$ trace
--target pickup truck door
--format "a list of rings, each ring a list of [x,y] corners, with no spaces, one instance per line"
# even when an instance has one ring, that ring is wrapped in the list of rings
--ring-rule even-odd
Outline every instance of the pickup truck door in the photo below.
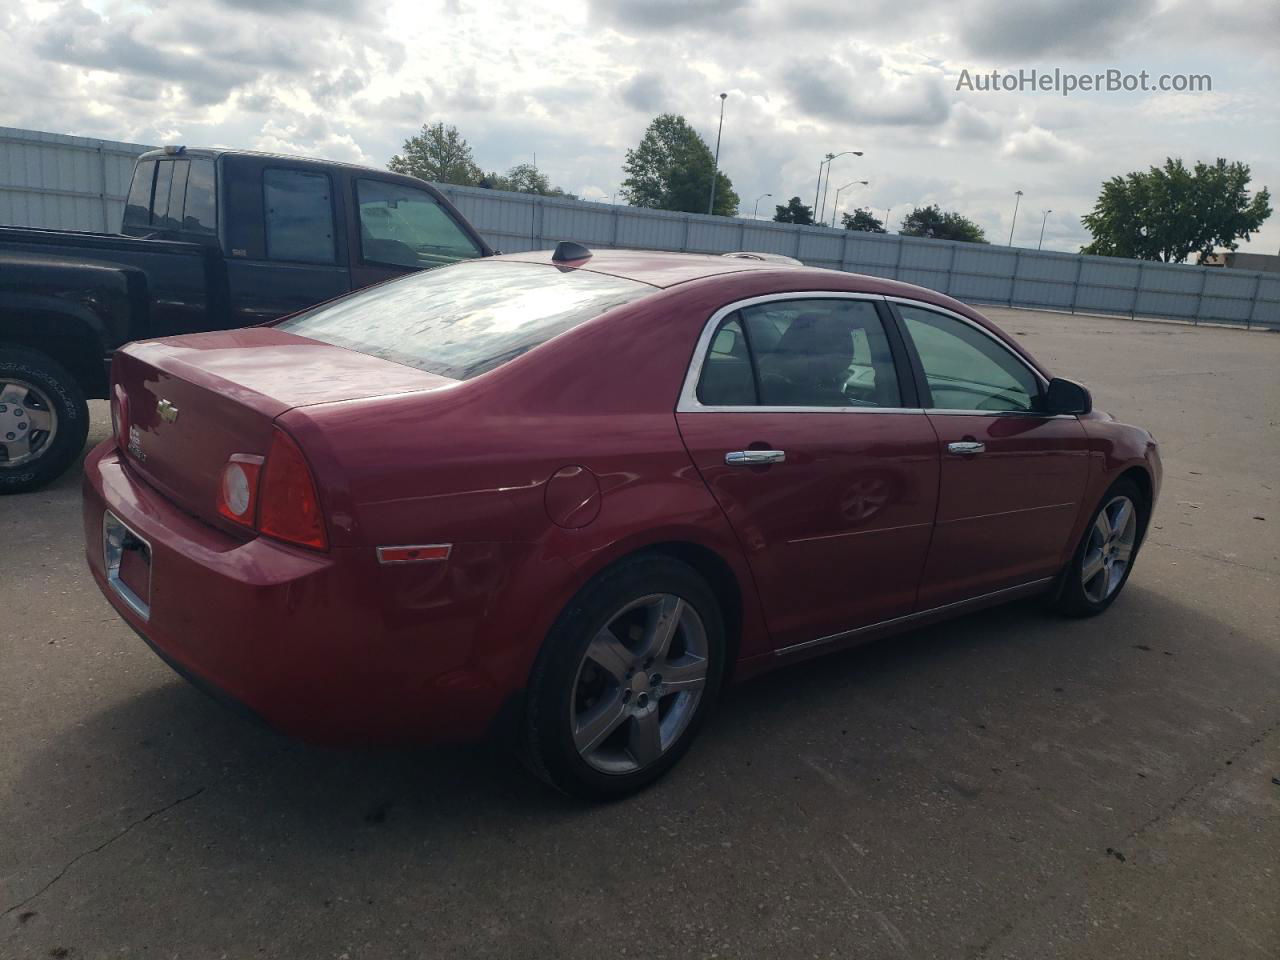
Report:
[[[224,215],[229,221],[224,239],[230,314],[228,328],[264,323],[347,293],[352,289],[340,196],[333,172],[311,167],[291,167],[285,161],[238,157],[224,172]]]

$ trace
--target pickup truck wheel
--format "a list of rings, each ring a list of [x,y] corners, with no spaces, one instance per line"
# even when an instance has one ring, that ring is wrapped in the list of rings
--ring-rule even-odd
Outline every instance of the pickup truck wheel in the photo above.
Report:
[[[70,372],[48,357],[30,350],[0,346],[0,495],[34,490],[57,478],[75,461],[83,449],[89,426],[89,409],[83,392]]]

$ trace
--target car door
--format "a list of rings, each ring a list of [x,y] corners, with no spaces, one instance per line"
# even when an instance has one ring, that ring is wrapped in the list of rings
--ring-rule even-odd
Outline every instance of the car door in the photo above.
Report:
[[[704,331],[677,409],[678,425],[693,462],[728,518],[748,558],[777,648],[804,645],[911,612],[929,541],[937,495],[939,462],[936,436],[917,402],[906,356],[882,298],[850,294],[815,293],[753,299],[717,312]]]
[[[919,609],[925,610],[1054,576],[1081,504],[1088,472],[1087,438],[1076,416],[1050,416],[1041,412],[1046,384],[1042,376],[989,330],[957,314],[905,302],[894,303],[916,366],[927,414],[938,437],[941,477],[936,524],[920,590]]]

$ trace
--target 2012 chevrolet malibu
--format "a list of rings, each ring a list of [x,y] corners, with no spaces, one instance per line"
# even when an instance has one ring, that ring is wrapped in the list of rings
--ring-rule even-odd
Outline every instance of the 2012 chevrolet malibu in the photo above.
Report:
[[[317,741],[460,740],[511,730],[530,768],[557,787],[582,797],[618,796],[654,781],[685,754],[725,682],[940,618],[1038,593],[1066,615],[1098,614],[1114,602],[1131,571],[1158,493],[1162,471],[1152,436],[1093,410],[1086,388],[1052,374],[976,311],[939,293],[883,279],[746,259],[588,249],[566,242],[556,250],[455,264],[383,284],[263,327],[135,342],[114,356],[111,435],[86,461],[84,511],[88,565],[117,612],[177,671],[287,732]]]

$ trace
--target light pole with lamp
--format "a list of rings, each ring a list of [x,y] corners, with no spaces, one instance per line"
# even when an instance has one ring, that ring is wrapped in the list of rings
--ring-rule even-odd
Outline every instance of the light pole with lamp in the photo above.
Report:
[[[1020,200],[1023,195],[1023,191],[1017,190],[1015,193],[1015,206],[1012,217],[1008,245],[1011,246],[1014,229],[1016,222],[1016,217]]]
[[[753,208],[752,220],[757,219],[759,201],[764,198],[774,196],[770,193],[765,193],[756,199]]]
[[[1048,215],[1053,212],[1052,209],[1046,209],[1043,215],[1039,241],[1037,247],[1037,251],[1042,248],[1044,233]]]
[[[833,206],[833,216],[831,224],[832,228],[835,228],[836,222],[838,216],[840,195],[848,187],[859,184],[862,185],[868,185],[869,182],[865,180],[855,180],[845,184],[838,188]]]
[[[826,198],[829,187],[831,164],[833,160],[845,155],[852,155],[860,157],[863,155],[863,151],[855,151],[851,150],[836,154],[828,154],[827,165],[826,182],[822,192],[822,197],[821,214],[816,222],[821,223],[825,223],[825,210]]]
[[[708,215],[713,215],[714,204],[718,174],[718,162],[723,124],[725,100],[728,94],[723,92],[719,95],[721,100],[721,106],[715,153],[708,208]]]
[[[829,177],[829,165],[832,160],[840,156],[851,154],[858,156],[862,156],[863,151],[845,151],[839,154],[829,153],[820,162],[818,180],[815,189],[815,201],[812,210],[816,217],[818,209],[819,196],[822,190],[823,167],[828,167],[828,179]]]

